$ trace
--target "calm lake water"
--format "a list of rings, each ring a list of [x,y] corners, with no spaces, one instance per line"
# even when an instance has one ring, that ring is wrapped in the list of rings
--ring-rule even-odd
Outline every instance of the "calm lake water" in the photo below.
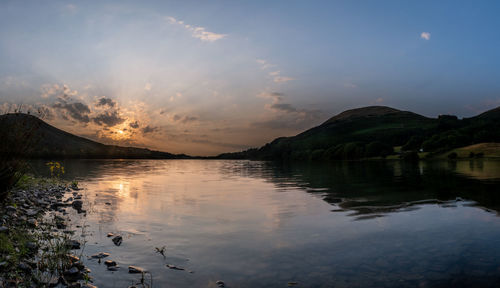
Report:
[[[112,254],[106,259],[115,260],[122,269],[115,272],[107,271],[106,266],[94,260],[86,260],[98,287],[126,287],[140,281],[140,275],[127,273],[129,264],[139,266],[151,272],[154,287],[217,287],[216,280],[223,280],[227,287],[286,287],[296,281],[296,287],[500,287],[500,162],[484,160],[411,164],[396,162],[356,162],[325,165],[286,165],[266,162],[199,160],[74,160],[64,162],[68,178],[79,180],[88,210],[86,218],[68,209],[74,219],[86,224],[85,229],[75,227],[77,238],[86,241],[83,253],[88,256],[102,251]],[[107,235],[108,231],[125,237],[121,246],[115,246]],[[155,247],[165,247],[165,257],[156,252]],[[181,267],[184,271],[168,269],[166,263]],[[38,172],[48,169],[40,164]],[[145,283],[150,284],[149,275]]]

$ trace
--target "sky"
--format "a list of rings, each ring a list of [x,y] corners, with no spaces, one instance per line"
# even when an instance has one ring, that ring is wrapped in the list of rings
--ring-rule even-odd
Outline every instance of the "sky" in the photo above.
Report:
[[[382,105],[415,112],[430,117],[446,113],[468,118],[500,105],[500,22],[498,1],[172,1],[4,1],[0,2],[0,113],[20,111],[41,115],[45,121],[63,130],[104,143],[151,148],[156,150],[194,155],[213,155],[261,146],[277,137],[294,135],[319,124],[343,110],[372,105]]]

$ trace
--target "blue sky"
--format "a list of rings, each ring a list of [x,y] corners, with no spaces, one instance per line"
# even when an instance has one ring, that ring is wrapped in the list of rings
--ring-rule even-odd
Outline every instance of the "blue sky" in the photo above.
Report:
[[[292,135],[318,124],[346,109],[372,105],[385,105],[434,117],[442,113],[468,117],[500,105],[499,63],[500,21],[497,15],[500,5],[497,1],[95,1],[1,1],[0,6],[0,101],[3,113],[23,104],[26,109],[43,108],[48,122],[71,132],[104,142],[149,147],[179,153],[209,155],[261,145],[279,136]]]

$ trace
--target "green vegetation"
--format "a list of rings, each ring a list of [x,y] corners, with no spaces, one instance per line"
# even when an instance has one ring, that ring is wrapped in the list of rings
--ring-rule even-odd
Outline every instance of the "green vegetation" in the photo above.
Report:
[[[387,107],[374,106],[346,111],[332,118],[320,125],[295,136],[278,138],[258,149],[252,149],[241,152],[221,154],[218,158],[231,159],[244,159],[317,161],[342,160],[350,160],[372,158],[404,159],[413,161],[420,158],[431,158],[457,148],[484,142],[500,142],[500,107],[472,118],[460,119],[452,115],[442,115],[435,119],[425,117],[411,112],[401,111]],[[461,154],[455,154],[450,153],[449,159],[461,158]]]

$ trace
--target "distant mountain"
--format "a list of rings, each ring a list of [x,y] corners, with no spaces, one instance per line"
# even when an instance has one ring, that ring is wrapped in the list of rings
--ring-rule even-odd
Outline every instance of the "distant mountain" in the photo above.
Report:
[[[0,115],[0,154],[4,155],[13,155],[31,158],[127,158],[170,159],[187,158],[190,156],[182,155],[176,155],[169,153],[140,148],[115,146],[102,144],[85,138],[74,135],[54,127],[34,116],[20,113]]]
[[[291,160],[299,160],[356,159],[374,157],[384,157],[395,153],[394,148],[399,147],[404,151],[423,151],[437,153],[446,151],[455,148],[483,142],[500,142],[500,108],[493,109],[475,117],[459,120],[456,116],[444,115],[434,118],[428,118],[415,113],[382,106],[369,106],[345,111],[329,119],[320,125],[292,137],[284,137],[278,138],[260,148],[251,149],[241,152],[220,154],[218,158],[238,159]]]

